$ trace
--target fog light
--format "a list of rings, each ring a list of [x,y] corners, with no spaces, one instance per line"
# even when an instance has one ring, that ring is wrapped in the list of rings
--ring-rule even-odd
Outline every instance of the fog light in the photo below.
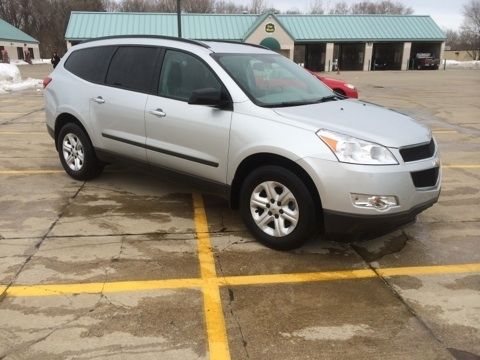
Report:
[[[366,194],[351,194],[352,201],[355,206],[365,208],[372,208],[384,211],[396,206],[398,206],[398,202],[395,196],[372,195]]]

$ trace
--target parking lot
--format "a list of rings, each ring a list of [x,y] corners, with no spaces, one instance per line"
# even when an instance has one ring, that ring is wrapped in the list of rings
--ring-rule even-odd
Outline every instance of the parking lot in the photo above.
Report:
[[[333,242],[318,238],[296,251],[278,252],[261,246],[248,234],[237,212],[229,209],[225,200],[200,193],[193,188],[121,166],[111,166],[95,181],[79,182],[69,178],[61,168],[53,143],[46,130],[41,89],[0,95],[0,359],[432,359],[479,359],[480,351],[480,71],[454,70],[450,71],[347,72],[329,74],[357,85],[362,100],[374,102],[409,115],[430,127],[439,144],[443,167],[443,185],[439,203],[418,216],[417,222],[379,238],[354,242]],[[49,71],[50,65],[21,66],[22,77],[43,78]]]

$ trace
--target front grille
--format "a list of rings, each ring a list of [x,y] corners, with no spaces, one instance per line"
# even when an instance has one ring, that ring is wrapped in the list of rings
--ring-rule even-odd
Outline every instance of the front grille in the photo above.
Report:
[[[421,171],[411,172],[411,176],[415,187],[419,188],[422,187],[431,187],[436,185],[438,178],[439,173],[439,169],[440,168],[436,167],[431,169]]]
[[[435,154],[435,143],[433,139],[430,142],[430,143],[422,145],[403,148],[399,150],[402,157],[405,162],[417,161],[418,160],[430,158]]]

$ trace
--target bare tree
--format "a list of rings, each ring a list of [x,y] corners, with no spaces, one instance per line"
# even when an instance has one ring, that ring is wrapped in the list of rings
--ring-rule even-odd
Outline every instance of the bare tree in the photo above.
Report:
[[[464,6],[463,12],[464,18],[464,22],[462,27],[462,31],[461,35],[465,42],[466,48],[467,51],[472,58],[476,60],[480,59],[480,0],[471,0],[466,4]]]
[[[183,0],[182,3],[182,7],[185,12],[190,13],[209,13],[213,12],[215,6],[214,5],[214,0]]]
[[[295,15],[298,14],[301,14],[301,11],[297,8],[291,8],[287,10],[284,12],[287,14]]]
[[[324,14],[323,1],[321,0],[316,0],[310,3],[309,12],[311,14]]]
[[[446,43],[445,45],[452,50],[463,50],[462,47],[462,41],[461,36],[459,32],[451,29],[448,29],[444,31],[446,35]]]
[[[348,14],[349,12],[349,5],[344,1],[339,1],[341,2],[338,2],[329,10],[329,14]]]
[[[215,2],[214,12],[216,13],[223,14],[231,14],[248,13],[248,6],[241,5],[237,5],[232,1],[227,1],[221,0]]]
[[[259,14],[264,13],[267,9],[267,7],[266,0],[252,0],[251,2],[250,9],[250,13],[255,14]]]
[[[362,1],[349,5],[344,1],[339,2],[334,5],[334,7],[329,10],[329,14],[396,14],[407,15],[413,13],[413,8],[406,6],[400,2],[396,2],[388,0],[382,1]]]
[[[113,0],[104,0],[102,1],[105,11],[110,12],[116,12],[120,10],[120,5],[117,1]]]
[[[351,5],[349,13],[354,14],[400,14],[404,15],[413,13],[413,9],[404,5],[399,2],[395,2],[388,0],[376,2],[370,1],[362,1]]]
[[[120,11],[127,12],[160,12],[165,11],[166,1],[158,0],[121,0],[118,5]]]

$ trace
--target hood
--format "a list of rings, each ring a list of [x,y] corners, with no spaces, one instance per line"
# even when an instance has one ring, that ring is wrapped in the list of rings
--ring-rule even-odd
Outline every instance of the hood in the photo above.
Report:
[[[301,106],[278,108],[273,109],[277,114],[297,123],[298,126],[308,127],[315,131],[322,129],[326,129],[394,148],[427,142],[431,140],[431,131],[425,126],[420,124],[406,115],[376,105],[355,100],[342,100]]]

